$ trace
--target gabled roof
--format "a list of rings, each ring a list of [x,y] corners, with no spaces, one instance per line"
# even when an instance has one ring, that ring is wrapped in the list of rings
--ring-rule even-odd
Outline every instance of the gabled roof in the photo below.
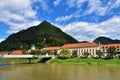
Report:
[[[18,55],[23,54],[22,50],[16,50],[12,51],[12,54]]]
[[[78,48],[91,47],[99,47],[97,46],[99,45],[94,42],[90,42],[86,43],[80,43],[70,44],[66,44],[61,47],[62,48]]]
[[[61,48],[59,47],[48,47],[44,48],[44,50],[59,50]]]
[[[100,45],[100,48],[105,48],[103,49],[108,48],[112,46],[119,48],[120,48],[120,44],[107,44],[105,45]]]

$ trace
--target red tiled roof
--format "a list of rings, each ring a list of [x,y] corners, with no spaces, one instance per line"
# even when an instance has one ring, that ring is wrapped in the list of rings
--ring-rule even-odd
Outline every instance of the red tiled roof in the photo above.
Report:
[[[45,50],[59,50],[61,48],[59,47],[46,47]]]
[[[61,47],[62,48],[78,48],[91,47],[97,47],[99,45],[94,42],[89,42],[87,43],[80,43],[70,44],[66,44]]]
[[[12,54],[18,55],[23,54],[22,50],[16,50],[12,51]]]
[[[119,48],[120,48],[120,44],[108,44],[104,45],[100,45],[100,48],[104,49],[103,48],[105,49],[108,48],[112,46]]]

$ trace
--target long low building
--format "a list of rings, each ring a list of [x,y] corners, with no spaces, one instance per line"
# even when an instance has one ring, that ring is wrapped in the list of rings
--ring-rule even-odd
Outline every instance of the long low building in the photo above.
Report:
[[[99,45],[94,42],[89,42],[87,43],[78,43],[70,44],[66,44],[61,47],[49,47],[45,48],[45,50],[49,50],[54,51],[52,50],[57,50],[57,51],[59,55],[59,52],[63,49],[69,49],[71,53],[76,50],[79,57],[80,56],[84,55],[85,52],[89,53],[89,55],[96,55],[96,51],[99,50]]]
[[[78,55],[79,56],[83,56],[85,52],[86,54],[86,52],[90,54],[89,55],[97,56],[96,55],[96,51],[99,50],[99,45],[94,42],[89,42],[87,43],[80,43],[70,44],[66,44],[61,47],[61,49],[68,49],[72,52],[71,53],[76,50]]]
[[[59,54],[62,49],[66,49],[70,50],[71,54],[72,53],[75,51],[77,51],[77,55],[79,56],[83,56],[84,54],[84,53],[88,52],[86,53],[89,53],[89,55],[94,56],[98,55],[95,53],[99,50],[103,53],[109,53],[107,51],[109,47],[114,46],[115,47],[118,54],[120,54],[120,44],[108,44],[106,45],[98,44],[94,42],[88,42],[86,43],[78,43],[70,44],[66,44],[61,47],[48,47],[44,49],[46,50],[53,51],[57,51],[57,54]]]

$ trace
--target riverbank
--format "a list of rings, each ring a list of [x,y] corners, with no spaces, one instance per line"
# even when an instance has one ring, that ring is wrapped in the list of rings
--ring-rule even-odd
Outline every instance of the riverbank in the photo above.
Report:
[[[53,63],[58,64],[75,64],[90,65],[120,65],[120,59],[109,59],[107,60],[103,59],[99,59],[87,58],[83,59],[79,58],[75,58],[61,59],[56,58],[51,60],[47,63],[51,63],[55,64]],[[0,57],[0,62],[8,64],[20,64],[29,63],[29,60],[27,59],[22,59],[14,58],[10,59],[12,58],[8,59],[10,58],[7,59],[3,58],[5,59],[1,58]],[[32,59],[32,63],[36,63],[40,62],[40,59]]]
[[[107,60],[103,59],[99,59],[87,58],[83,59],[79,58],[75,58],[61,59],[56,58],[52,60],[48,63],[53,63],[66,64],[83,64],[87,65],[85,64],[90,65],[120,65],[120,59],[111,59]]]

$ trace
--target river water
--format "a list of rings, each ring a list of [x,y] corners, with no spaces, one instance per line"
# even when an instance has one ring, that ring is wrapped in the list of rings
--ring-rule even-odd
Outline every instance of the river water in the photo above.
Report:
[[[68,64],[70,65],[64,64],[20,64],[18,65],[1,66],[0,67],[0,80],[120,80],[120,66],[103,66],[99,65],[101,66],[93,65],[76,65]]]

